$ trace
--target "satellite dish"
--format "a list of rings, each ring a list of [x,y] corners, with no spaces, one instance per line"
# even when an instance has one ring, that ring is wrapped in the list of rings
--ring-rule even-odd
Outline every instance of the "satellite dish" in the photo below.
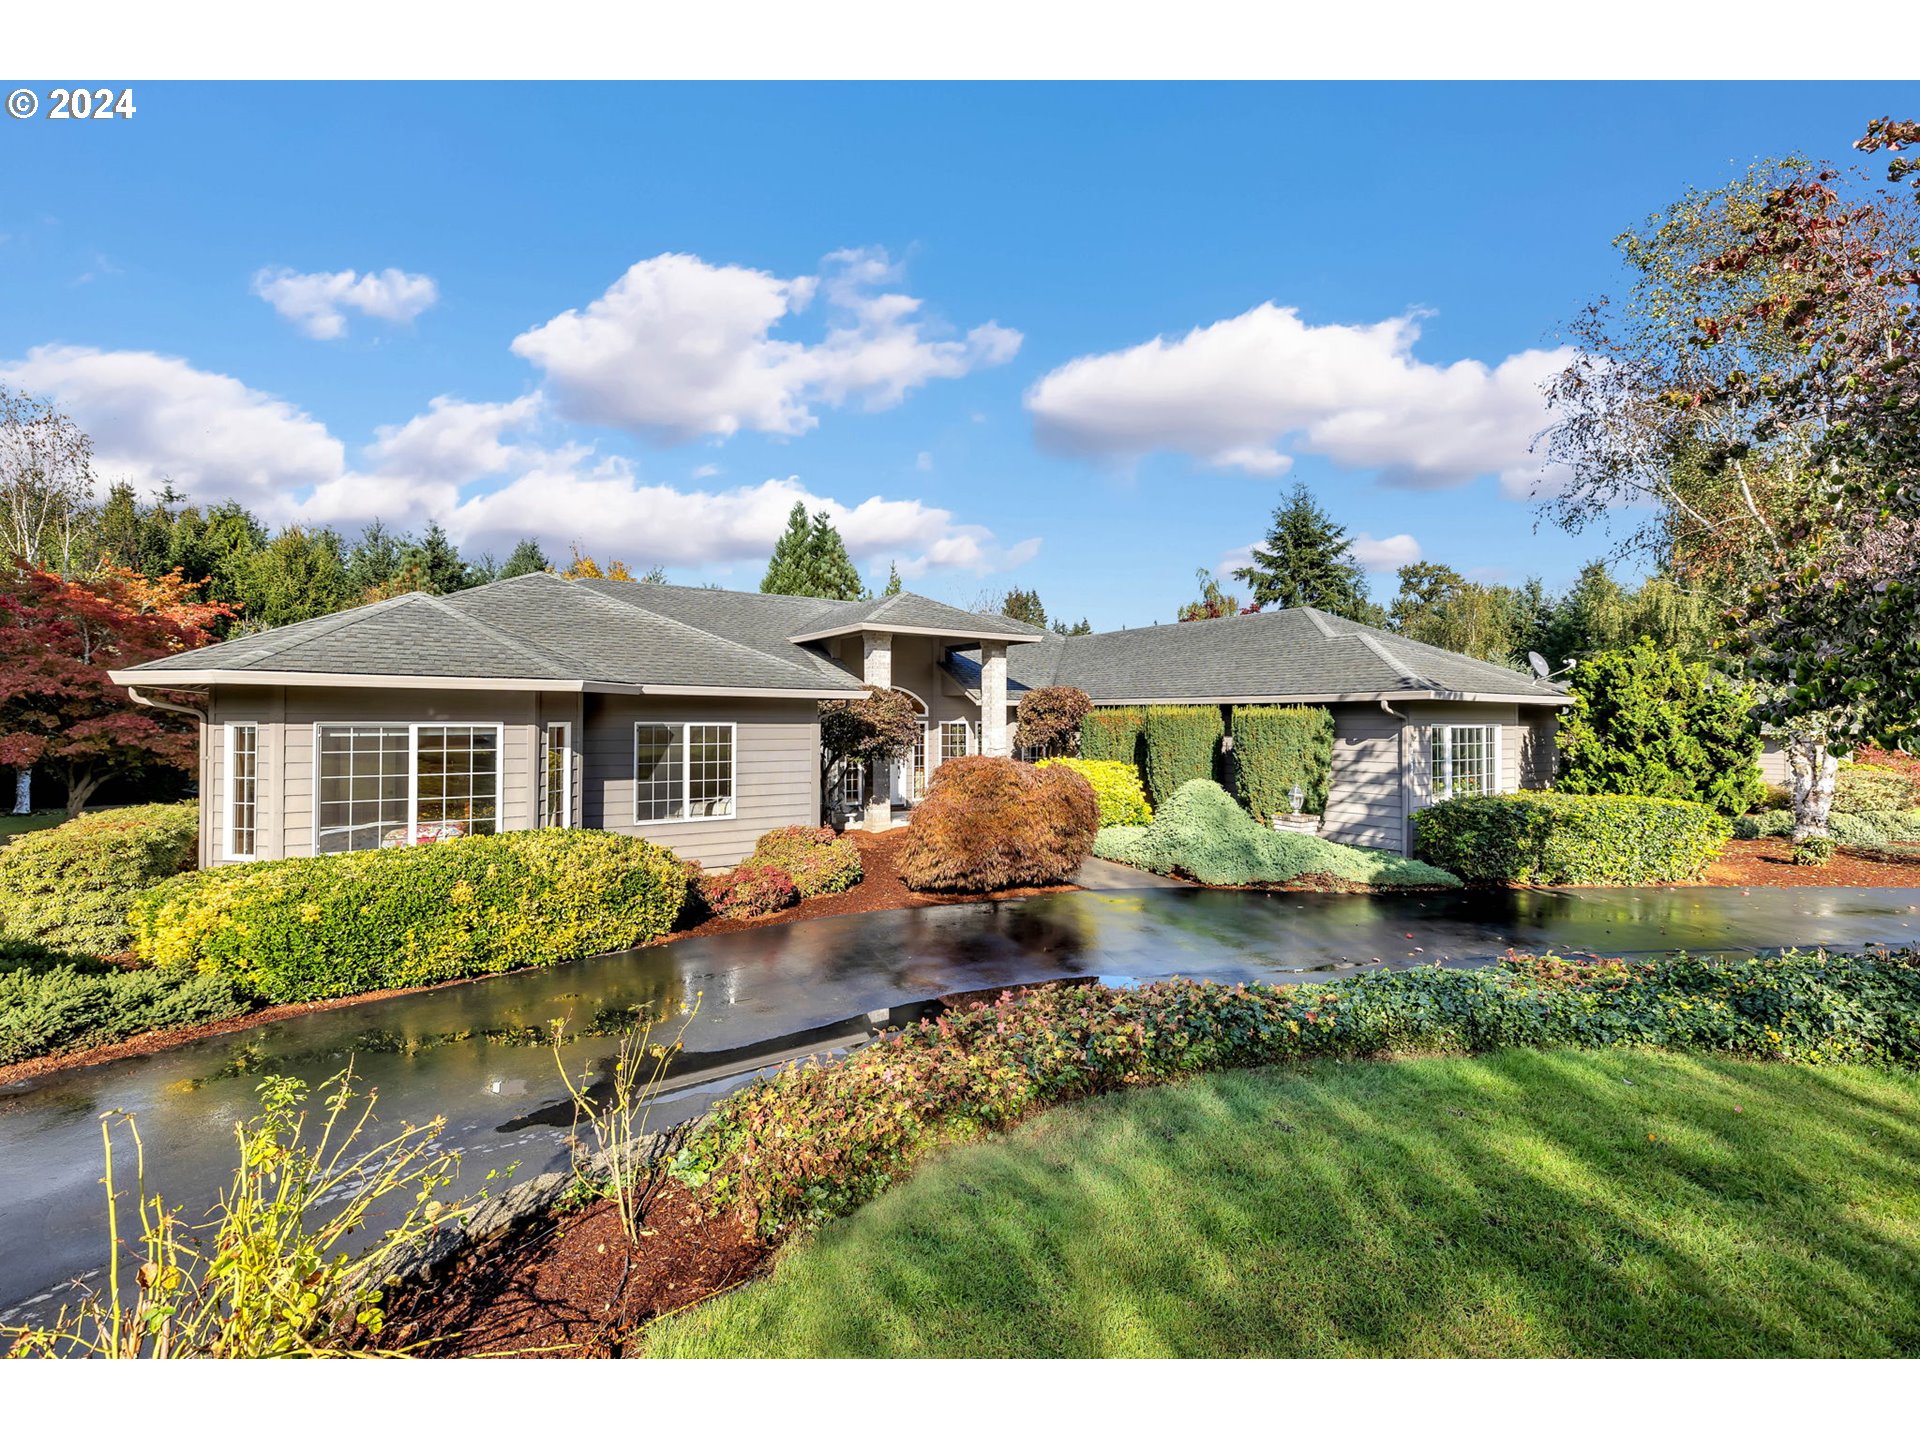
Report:
[[[1543,656],[1534,651],[1529,651],[1527,655],[1528,664],[1536,677],[1543,680],[1548,678],[1550,674],[1550,666]]]

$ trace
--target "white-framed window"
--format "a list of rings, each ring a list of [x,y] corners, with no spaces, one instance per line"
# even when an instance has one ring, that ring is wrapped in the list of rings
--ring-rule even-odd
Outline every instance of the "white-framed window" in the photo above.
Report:
[[[635,823],[652,823],[727,818],[734,814],[736,727],[731,723],[640,721],[635,724]]]
[[[572,763],[570,736],[571,727],[569,722],[549,722],[542,729],[540,772],[541,791],[539,824],[544,828],[567,828],[571,827],[572,807],[571,783]]]
[[[1491,725],[1437,725],[1430,726],[1430,755],[1433,797],[1436,802],[1464,796],[1495,793],[1498,789],[1499,761],[1499,727]]]
[[[939,727],[939,746],[938,761],[942,763],[947,760],[972,753],[971,732],[968,722],[962,719],[942,721]]]
[[[226,797],[224,807],[224,856],[231,860],[250,860],[256,858],[259,766],[258,725],[253,723],[230,723],[225,726],[226,752]]]
[[[865,792],[866,766],[847,760],[841,760],[835,764],[829,803],[834,810],[846,812],[856,811],[864,804]]]
[[[498,833],[502,728],[496,724],[408,724],[321,724],[315,726],[315,853],[330,854],[424,843],[457,836]]]

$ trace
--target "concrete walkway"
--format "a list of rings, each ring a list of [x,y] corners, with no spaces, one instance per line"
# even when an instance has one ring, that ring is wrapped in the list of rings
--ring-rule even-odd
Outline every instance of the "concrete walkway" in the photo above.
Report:
[[[1074,883],[1085,889],[1095,891],[1116,891],[1154,889],[1194,889],[1191,882],[1179,878],[1159,875],[1152,872],[1090,856],[1073,876]]]

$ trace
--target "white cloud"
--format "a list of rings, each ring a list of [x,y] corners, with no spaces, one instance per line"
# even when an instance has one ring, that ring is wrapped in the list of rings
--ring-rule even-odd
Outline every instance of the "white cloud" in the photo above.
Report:
[[[747,430],[790,436],[805,433],[819,423],[815,408],[858,402],[870,409],[887,408],[932,379],[952,378],[1011,359],[1021,345],[1020,333],[988,322],[958,338],[937,338],[917,299],[886,287],[901,278],[883,250],[838,251],[824,260],[821,275],[786,278],[740,266],[711,264],[691,254],[664,254],[637,263],[584,310],[569,310],[515,338],[511,348],[540,369],[558,408],[572,419],[618,427],[665,444]],[[825,297],[827,332],[817,343],[774,337],[774,328],[808,308],[818,294]]]
[[[29,351],[24,359],[0,366],[0,383],[50,397],[88,431],[93,440],[96,472],[112,480],[126,475],[146,487],[167,479],[200,501],[235,497],[276,520],[287,518],[297,491],[338,479],[345,469],[345,449],[324,425],[286,401],[252,389],[233,377],[196,369],[185,360],[144,351],[104,351],[76,346],[42,346]]]
[[[442,395],[431,400],[428,411],[400,425],[378,426],[375,440],[367,448],[367,458],[383,473],[462,483],[505,472],[528,454],[522,447],[504,443],[502,435],[533,423],[540,411],[543,399],[536,391],[511,402],[477,404]]]
[[[315,339],[334,339],[346,334],[346,308],[395,324],[408,323],[438,301],[437,284],[428,275],[407,273],[395,268],[361,274],[354,271],[300,273],[281,267],[262,269],[253,276],[253,293],[270,303],[278,313]]]
[[[1367,325],[1308,325],[1295,310],[1268,303],[1174,339],[1160,337],[1129,349],[1077,358],[1044,376],[1025,397],[1041,444],[1057,451],[1128,461],[1158,451],[1184,452],[1207,464],[1265,476],[1284,474],[1298,454],[1320,455],[1347,469],[1376,471],[1388,483],[1427,488],[1453,486],[1482,475],[1497,475],[1508,495],[1525,494],[1545,467],[1529,451],[1532,439],[1550,421],[1541,387],[1571,358],[1568,349],[1522,351],[1491,367],[1473,359],[1437,366],[1413,357],[1421,326],[1416,314]]]
[[[1367,571],[1375,573],[1393,572],[1403,566],[1418,562],[1422,557],[1422,547],[1414,536],[1404,533],[1376,539],[1364,531],[1353,537],[1352,548],[1354,556]]]

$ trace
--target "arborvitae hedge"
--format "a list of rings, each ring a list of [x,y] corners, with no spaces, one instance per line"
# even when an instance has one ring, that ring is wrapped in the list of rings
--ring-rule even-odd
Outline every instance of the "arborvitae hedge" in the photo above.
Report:
[[[1319,707],[1235,706],[1232,713],[1230,767],[1235,797],[1261,822],[1292,812],[1291,789],[1297,782],[1304,792],[1303,810],[1322,814],[1326,803],[1334,735],[1331,712]]]
[[[1139,707],[1111,707],[1093,710],[1082,722],[1080,759],[1100,761],[1115,761],[1135,766],[1140,762],[1139,747],[1145,714]]]
[[[1196,779],[1212,780],[1219,748],[1225,729],[1219,706],[1155,706],[1147,708],[1144,719],[1141,772],[1150,803],[1158,810],[1183,784]]]

